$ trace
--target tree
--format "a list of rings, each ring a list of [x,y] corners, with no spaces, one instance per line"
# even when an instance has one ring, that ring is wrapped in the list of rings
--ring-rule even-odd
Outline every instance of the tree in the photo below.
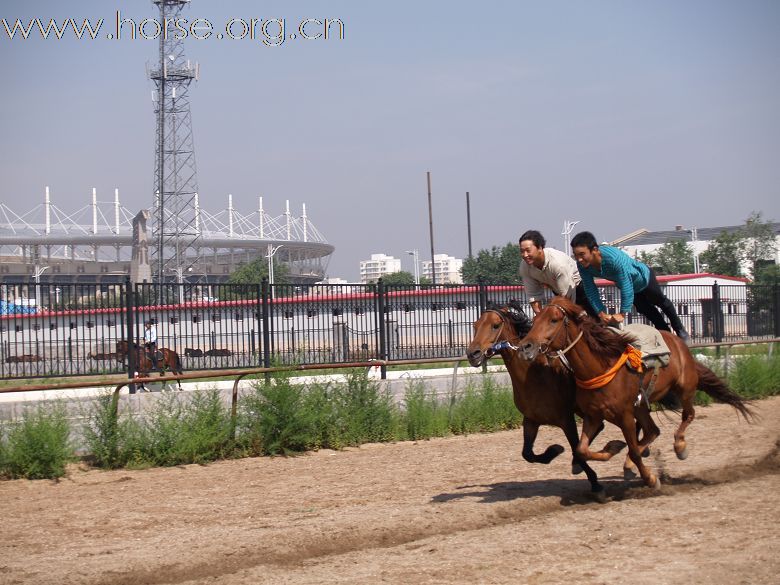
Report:
[[[464,260],[461,272],[465,284],[476,284],[480,282],[488,284],[520,284],[518,269],[520,260],[518,245],[509,242],[502,249],[494,245],[490,250],[482,249],[474,257]]]
[[[759,277],[762,267],[767,265],[766,260],[774,259],[777,251],[777,245],[774,227],[772,222],[762,221],[762,212],[753,212],[749,216],[742,231],[741,253],[740,258],[748,268],[752,281]]]
[[[240,267],[231,274],[228,280],[228,284],[255,285],[259,284],[263,278],[268,278],[268,263],[267,258],[263,256],[259,256],[250,262]],[[274,279],[274,284],[289,284],[289,268],[286,264],[278,262],[274,259],[273,261]]]
[[[657,249],[655,253],[651,255],[653,260],[652,265],[659,274],[689,274],[694,272],[693,248],[684,240],[674,240],[667,242]]]
[[[740,266],[740,262],[742,235],[741,232],[729,233],[724,230],[709,245],[705,251],[700,254],[700,261],[709,273],[738,277],[742,275]]]
[[[415,285],[414,275],[407,271],[399,271],[391,273],[382,276],[382,282],[386,285]]]

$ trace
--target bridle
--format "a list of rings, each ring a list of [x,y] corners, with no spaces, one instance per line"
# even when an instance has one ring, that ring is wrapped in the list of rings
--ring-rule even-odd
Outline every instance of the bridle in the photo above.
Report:
[[[487,359],[493,357],[498,352],[505,349],[511,349],[516,351],[520,348],[514,345],[509,341],[507,340],[499,342],[498,340],[507,322],[507,316],[499,310],[493,309],[486,309],[483,314],[488,313],[493,313],[498,315],[501,320],[501,324],[497,331],[493,340],[486,351],[484,352]]]
[[[568,314],[564,308],[551,302],[547,307],[553,307],[559,310],[563,314],[563,318],[558,327],[548,339],[540,344],[540,352],[548,358],[548,360],[558,358],[569,371],[574,371],[565,355],[579,342],[583,335],[582,329],[573,341],[569,342],[568,325],[570,320]],[[553,342],[560,334],[562,329],[565,336],[564,344],[568,344],[565,349],[559,350],[551,350],[550,346]]]

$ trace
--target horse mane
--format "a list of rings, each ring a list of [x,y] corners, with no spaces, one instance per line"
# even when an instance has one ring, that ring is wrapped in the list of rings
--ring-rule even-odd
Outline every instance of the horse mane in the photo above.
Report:
[[[568,316],[577,322],[583,334],[583,339],[592,353],[599,358],[605,364],[613,361],[621,355],[629,344],[636,342],[636,338],[628,334],[621,334],[588,316],[584,309],[567,298],[558,296],[554,300],[554,304],[564,310]]]
[[[487,308],[498,312],[505,316],[512,325],[517,335],[522,338],[528,334],[532,326],[532,321],[528,317],[525,312],[521,302],[515,299],[509,299],[505,305],[500,305],[490,301],[487,304]]]

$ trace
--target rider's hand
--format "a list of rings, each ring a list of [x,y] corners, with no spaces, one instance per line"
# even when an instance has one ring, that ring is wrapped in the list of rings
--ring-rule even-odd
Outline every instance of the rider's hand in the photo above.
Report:
[[[624,320],[625,318],[623,314],[621,313],[617,313],[613,315],[611,315],[611,322],[612,322],[617,325],[621,324]]]
[[[599,312],[598,316],[602,323],[606,325],[609,325],[611,321],[611,316],[608,314],[604,312]]]

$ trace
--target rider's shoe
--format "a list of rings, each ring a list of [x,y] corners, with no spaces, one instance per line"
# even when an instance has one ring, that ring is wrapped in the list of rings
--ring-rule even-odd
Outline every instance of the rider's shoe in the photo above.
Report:
[[[683,328],[677,332],[678,337],[680,337],[686,345],[690,345],[691,342],[689,333]]]

